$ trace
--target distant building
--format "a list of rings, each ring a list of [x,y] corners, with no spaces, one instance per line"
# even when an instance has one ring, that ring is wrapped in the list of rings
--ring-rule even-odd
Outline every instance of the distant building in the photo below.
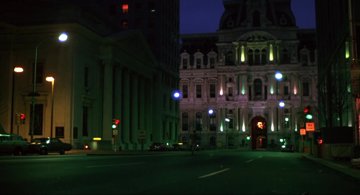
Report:
[[[336,0],[332,1],[322,0],[316,0],[316,15],[318,51],[318,79],[319,101],[319,126],[328,130],[334,129],[336,127],[351,127],[355,135],[353,141],[359,145],[360,111],[360,67],[359,63],[360,47],[360,14],[358,10],[360,7],[360,2],[356,0]],[[328,139],[324,139],[324,142],[327,143]]]
[[[197,143],[204,147],[245,147],[255,149],[276,148],[283,144],[292,145],[298,148],[303,147],[300,135],[300,129],[305,127],[306,122],[314,122],[317,128],[317,60],[314,29],[298,29],[288,0],[267,1],[253,0],[223,1],[225,10],[221,18],[218,31],[210,34],[191,34],[181,35],[182,43],[180,59],[180,88],[182,92],[182,99],[180,103],[181,131],[180,140],[187,144]],[[305,119],[304,110],[308,106],[314,118],[310,120]],[[275,79],[275,75],[279,71],[283,77],[279,80]],[[284,105],[278,106],[281,101]]]
[[[149,42],[148,34],[144,33],[147,26],[124,29],[120,19],[123,9],[121,2],[110,0],[99,1],[91,0],[68,1],[64,0],[48,0],[36,2],[28,0],[0,2],[0,73],[0,78],[2,89],[0,95],[0,121],[6,132],[18,133],[27,139],[52,136],[61,138],[79,149],[85,144],[90,144],[91,149],[116,149],[135,150],[148,147],[152,142],[175,142],[177,138],[178,103],[171,99],[171,93],[178,84],[178,46],[176,41],[178,30],[178,0],[156,2],[151,4],[156,8],[156,18],[162,17],[162,20],[151,20],[156,29],[153,39],[167,45],[155,49]],[[128,5],[129,15],[135,15],[141,22],[149,19],[147,15],[141,15],[145,9],[134,12],[132,5]],[[57,32],[68,32],[69,40],[64,43],[56,43]],[[54,106],[52,106],[51,83],[44,81],[47,75],[54,76]],[[11,121],[12,111],[14,116],[18,113],[24,113],[26,117],[24,124],[20,124],[16,117]],[[32,96],[35,58],[37,59],[36,72],[36,96]],[[24,68],[24,73],[13,73],[13,67],[18,65]],[[118,118],[120,122],[116,128],[112,129],[113,120]],[[170,28],[156,28],[165,24],[175,24]],[[174,47],[169,50],[170,40]],[[51,121],[54,122],[51,130]],[[34,54],[37,47],[37,55]],[[53,117],[50,116],[53,109]],[[168,17],[171,11],[172,16]]]

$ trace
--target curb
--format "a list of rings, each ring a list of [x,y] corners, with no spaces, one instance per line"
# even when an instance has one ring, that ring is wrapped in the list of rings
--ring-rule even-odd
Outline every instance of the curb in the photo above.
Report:
[[[334,170],[341,172],[358,180],[360,180],[360,169],[353,168],[350,166],[349,166],[342,164],[319,158],[314,157],[309,155],[302,155],[302,157],[318,163],[328,167]]]

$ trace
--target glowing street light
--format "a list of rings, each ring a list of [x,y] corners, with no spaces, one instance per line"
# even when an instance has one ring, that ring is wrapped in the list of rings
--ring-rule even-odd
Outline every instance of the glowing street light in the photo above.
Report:
[[[181,95],[182,96],[180,91],[179,90],[175,90],[174,92],[173,90],[172,97],[174,100],[178,100],[181,99]]]

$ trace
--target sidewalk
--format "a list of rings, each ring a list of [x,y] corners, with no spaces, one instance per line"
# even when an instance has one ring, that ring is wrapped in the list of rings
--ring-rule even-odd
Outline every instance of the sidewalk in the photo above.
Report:
[[[303,154],[302,156],[307,159],[311,160],[315,162],[323,165],[343,173],[356,179],[360,180],[360,168],[353,167],[350,161],[351,160],[346,161],[336,160],[329,160],[315,157],[309,154]]]

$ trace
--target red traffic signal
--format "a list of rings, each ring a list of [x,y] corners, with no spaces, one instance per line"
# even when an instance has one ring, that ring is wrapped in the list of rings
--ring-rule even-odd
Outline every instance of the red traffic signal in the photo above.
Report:
[[[304,109],[304,113],[307,114],[310,112],[310,106],[306,106]]]
[[[20,120],[21,124],[25,124],[26,115],[24,113],[20,113]]]
[[[317,140],[317,141],[319,145],[323,144],[323,140],[324,139],[320,138],[318,139]]]
[[[114,119],[114,123],[115,125],[119,125],[120,124],[120,120],[118,119]]]

